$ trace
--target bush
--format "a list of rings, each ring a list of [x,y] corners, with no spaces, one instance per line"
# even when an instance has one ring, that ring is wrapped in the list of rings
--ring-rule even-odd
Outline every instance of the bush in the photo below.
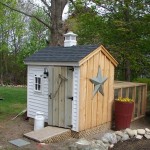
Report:
[[[147,90],[150,91],[150,79],[148,78],[137,78],[132,81],[140,83],[146,83],[147,85]]]

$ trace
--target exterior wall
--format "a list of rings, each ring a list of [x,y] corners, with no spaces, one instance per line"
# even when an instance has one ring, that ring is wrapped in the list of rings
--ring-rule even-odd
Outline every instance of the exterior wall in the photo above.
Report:
[[[79,90],[80,86],[80,76],[79,67],[74,67],[73,78],[73,95],[72,110],[72,123],[73,127],[72,130],[78,132],[79,130],[79,94],[80,88]]]
[[[80,69],[80,81],[79,106],[79,131],[80,131],[95,127],[100,125],[111,121],[112,109],[113,102],[114,98],[113,83],[114,85],[114,66],[112,63],[105,54],[101,51],[97,51],[94,55],[81,64]],[[99,65],[100,67],[102,72],[102,76],[106,77],[108,78],[104,84],[104,96],[103,96],[98,92],[93,98],[93,94],[94,86],[89,79],[97,76]]]
[[[44,66],[28,66],[28,78],[27,85],[28,83],[27,92],[28,92],[27,95],[27,116],[33,118],[35,117],[37,111],[40,111],[44,113],[45,120],[47,123],[48,119],[48,80],[47,78],[43,78]],[[34,86],[34,84],[35,80],[34,82],[35,75],[41,76],[42,82],[42,88],[41,92],[36,92],[34,89],[35,84]]]

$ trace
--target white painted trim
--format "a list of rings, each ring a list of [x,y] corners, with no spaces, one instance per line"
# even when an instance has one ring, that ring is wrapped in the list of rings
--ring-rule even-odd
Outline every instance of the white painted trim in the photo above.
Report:
[[[77,62],[24,62],[24,64],[28,65],[32,65],[43,66],[79,66],[79,63]]]
[[[27,68],[27,116],[29,116],[29,65]]]
[[[80,84],[80,71],[79,67],[74,67],[73,76],[73,99],[74,97],[72,104],[72,124],[73,126],[72,130],[78,132],[79,130],[79,92],[80,88],[79,90]]]

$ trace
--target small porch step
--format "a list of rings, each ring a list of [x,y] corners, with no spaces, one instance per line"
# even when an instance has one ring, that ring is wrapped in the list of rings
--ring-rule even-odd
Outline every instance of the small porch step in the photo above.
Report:
[[[32,131],[28,133],[24,134],[24,136],[38,142],[46,142],[44,143],[56,142],[61,141],[67,139],[71,137],[71,131],[70,129],[66,129],[57,127],[54,127],[48,126],[44,128],[36,131]]]

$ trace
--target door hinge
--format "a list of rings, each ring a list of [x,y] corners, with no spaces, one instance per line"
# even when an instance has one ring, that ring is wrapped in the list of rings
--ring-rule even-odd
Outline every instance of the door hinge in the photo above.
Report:
[[[73,97],[69,97],[67,98],[73,101]]]
[[[70,128],[73,128],[73,125],[66,125]]]
[[[49,96],[50,99],[52,99],[52,93],[50,93]]]
[[[74,67],[70,67],[72,68],[69,68],[69,70],[74,71]]]

